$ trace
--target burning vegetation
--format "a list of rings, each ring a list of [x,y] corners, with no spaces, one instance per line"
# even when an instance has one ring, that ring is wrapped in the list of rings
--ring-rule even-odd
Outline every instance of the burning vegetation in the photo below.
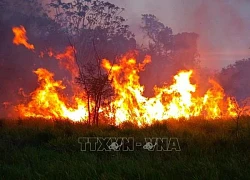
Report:
[[[120,58],[117,63],[113,63],[107,59],[103,59],[101,63],[102,70],[108,77],[113,93],[107,98],[102,97],[104,92],[96,89],[97,93],[101,93],[100,96],[98,111],[96,111],[96,97],[90,96],[88,100],[86,98],[87,92],[77,87],[75,83],[71,82],[69,88],[73,89],[73,96],[68,96],[63,92],[66,87],[63,80],[54,80],[54,73],[44,68],[40,68],[32,72],[37,76],[38,86],[35,91],[29,94],[28,102],[15,106],[19,117],[25,118],[29,117],[46,118],[50,119],[59,118],[69,119],[73,121],[91,121],[91,117],[97,114],[102,114],[102,118],[108,119],[109,123],[118,125],[123,122],[128,121],[140,126],[163,120],[184,118],[188,119],[192,117],[201,117],[206,119],[227,118],[232,118],[237,116],[237,103],[225,94],[223,89],[215,80],[209,79],[210,86],[204,94],[199,93],[199,85],[190,82],[193,77],[194,70],[181,70],[174,76],[171,84],[166,84],[162,87],[154,86],[154,97],[148,97],[144,96],[144,86],[140,84],[140,78],[139,73],[145,69],[147,64],[151,63],[151,56],[146,56],[142,63],[138,63],[136,59],[136,54],[132,53],[128,53]],[[64,53],[54,54],[51,49],[47,54],[52,57],[59,60],[59,65],[63,68],[70,72],[73,78],[77,76],[78,71],[75,56],[77,52],[69,45]],[[15,36],[13,42],[17,45],[23,44],[27,49],[34,49],[34,45],[30,45],[27,41],[26,32],[23,26],[19,28],[14,26],[13,31]],[[100,83],[96,86],[102,86]]]
[[[214,179],[245,179],[250,176],[250,117],[249,94],[250,58],[237,61],[225,67],[230,59],[235,60],[245,58],[250,54],[240,53],[241,43],[246,45],[249,35],[243,33],[249,29],[242,7],[247,7],[247,3],[230,2],[214,0],[191,3],[187,1],[159,1],[153,3],[148,1],[80,0],[0,0],[0,122],[0,179]],[[141,21],[137,29],[135,25],[140,8],[144,12],[156,9],[160,20],[153,14],[139,14]],[[216,68],[224,67],[218,71],[204,66],[211,63]],[[123,4],[127,9],[116,6]],[[128,15],[129,22],[124,17]],[[192,21],[188,20],[192,16]]]
[[[74,1],[67,3],[59,1],[54,1],[47,5],[55,11],[55,20],[49,16],[43,17],[42,13],[46,13],[42,4],[35,4],[41,7],[35,18],[40,18],[47,22],[46,27],[41,24],[37,24],[41,29],[36,29],[36,25],[28,27],[29,34],[34,36],[28,38],[26,34],[26,24],[12,27],[13,45],[21,45],[28,49],[25,53],[33,56],[32,67],[25,69],[29,73],[33,72],[34,77],[36,76],[36,87],[17,84],[16,86],[21,89],[19,95],[23,97],[15,102],[8,100],[3,101],[4,110],[10,112],[8,117],[59,119],[68,119],[79,122],[86,122],[90,124],[97,124],[101,123],[118,125],[128,121],[139,126],[149,125],[157,121],[172,119],[199,117],[203,119],[221,119],[235,118],[243,114],[234,91],[224,90],[225,84],[229,86],[225,76],[222,81],[209,75],[205,79],[200,76],[202,69],[197,68],[199,63],[197,45],[198,34],[185,32],[174,34],[171,28],[163,24],[153,14],[143,14],[141,29],[148,41],[148,47],[138,47],[133,33],[129,30],[129,26],[123,23],[127,21],[119,14],[124,10],[111,3],[96,0],[92,1]],[[52,68],[43,64],[49,57]],[[47,43],[42,44],[36,41],[39,37]],[[230,68],[222,70],[226,77]],[[67,36],[67,43],[58,42]],[[58,77],[58,69],[65,71]],[[142,74],[149,69],[149,73]],[[8,111],[8,107],[15,107]],[[28,42],[29,38],[34,44]]]
[[[26,31],[24,27],[22,26],[18,27],[14,27],[12,30],[15,36],[13,40],[13,43],[16,45],[23,45],[28,49],[32,50],[34,49],[34,45],[33,44],[29,44],[27,41],[28,39],[26,35]]]

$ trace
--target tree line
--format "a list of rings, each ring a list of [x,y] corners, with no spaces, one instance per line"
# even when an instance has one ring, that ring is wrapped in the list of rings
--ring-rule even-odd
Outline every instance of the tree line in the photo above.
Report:
[[[147,54],[151,55],[152,62],[147,71],[143,72],[141,81],[150,89],[155,85],[159,85],[164,82],[179,70],[192,68],[201,69],[199,59],[199,53],[197,49],[197,44],[199,35],[193,32],[185,32],[175,34],[171,28],[164,24],[153,14],[142,14],[140,29],[147,41],[146,45],[140,46],[134,34],[130,29],[126,19],[122,16],[122,12],[127,10],[107,1],[97,0],[73,0],[65,2],[61,0],[55,0],[47,3],[37,0],[2,0],[0,3],[0,33],[2,37],[0,44],[0,80],[3,85],[0,89],[0,94],[6,94],[11,88],[13,92],[12,96],[0,97],[0,101],[13,98],[13,100],[18,98],[13,95],[16,89],[12,87],[21,87],[26,83],[25,87],[32,87],[36,81],[27,84],[26,80],[30,78],[29,72],[42,63],[34,56],[22,49],[18,50],[14,48],[11,43],[12,35],[10,30],[12,26],[23,24],[29,33],[28,35],[31,41],[35,44],[37,49],[41,50],[51,47],[54,49],[62,49],[66,46],[70,45],[76,49],[75,58],[79,71],[76,81],[85,91],[88,104],[89,114],[89,124],[99,124],[99,109],[112,95],[112,90],[108,76],[101,68],[101,60],[104,58],[112,60],[114,64],[116,59],[125,53],[131,51],[136,50],[140,53],[139,59]],[[248,72],[246,69],[250,66],[249,59],[245,59],[223,69],[218,73],[218,77],[227,92],[240,98],[244,98],[250,86],[244,78]],[[239,90],[242,85],[246,88],[246,93],[238,94]],[[94,102],[94,107],[90,108],[89,101]],[[50,62],[50,68],[56,65]],[[150,95],[150,90],[145,92]],[[234,80],[228,81],[229,77]],[[246,74],[242,75],[241,70]],[[235,82],[235,86],[230,85]]]

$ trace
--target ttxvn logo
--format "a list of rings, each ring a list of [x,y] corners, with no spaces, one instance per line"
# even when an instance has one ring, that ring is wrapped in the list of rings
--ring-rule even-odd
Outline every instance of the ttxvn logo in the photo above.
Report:
[[[177,138],[146,138],[145,137],[143,141],[137,141],[132,137],[82,137],[78,138],[78,143],[80,143],[81,147],[81,151],[133,151],[136,149],[141,149],[149,151],[181,151],[180,147],[179,142]]]

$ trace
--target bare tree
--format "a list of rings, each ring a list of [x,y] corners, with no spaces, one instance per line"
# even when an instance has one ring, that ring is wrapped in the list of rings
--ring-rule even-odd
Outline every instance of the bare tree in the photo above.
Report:
[[[134,35],[128,30],[129,26],[123,23],[126,21],[120,14],[124,9],[116,6],[113,4],[108,2],[97,0],[74,0],[64,3],[60,0],[56,0],[49,4],[55,11],[55,20],[68,35],[68,39],[70,44],[74,50],[75,58],[79,71],[78,77],[76,77],[76,82],[85,90],[88,109],[88,120],[89,124],[99,124],[99,113],[104,106],[108,104],[108,99],[110,99],[113,93],[111,85],[110,86],[111,81],[109,78],[109,72],[104,72],[101,66],[101,62],[103,58],[116,60],[116,57],[132,49],[134,49],[136,45],[136,41],[133,39]]]
[[[236,134],[237,139],[239,136],[240,126],[239,121],[240,123],[240,118],[243,116],[247,109],[247,105],[249,101],[249,99],[244,99],[246,100],[242,101],[242,105],[240,106],[237,102],[235,98],[232,99],[234,103],[236,106],[236,111],[237,115],[235,119],[234,119],[236,123],[236,131],[235,129],[236,133]]]
[[[96,54],[96,63],[92,63],[90,62],[87,64],[80,67],[78,65],[79,69],[79,77],[76,78],[79,85],[82,86],[85,91],[87,96],[88,116],[88,121],[90,125],[91,123],[91,118],[92,120],[92,124],[94,124],[98,125],[99,123],[99,114],[101,106],[104,106],[105,102],[109,99],[110,99],[113,94],[113,90],[111,86],[111,81],[109,78],[109,73],[105,73],[101,68],[101,60],[95,48],[95,45],[93,40],[93,46],[95,50]]]

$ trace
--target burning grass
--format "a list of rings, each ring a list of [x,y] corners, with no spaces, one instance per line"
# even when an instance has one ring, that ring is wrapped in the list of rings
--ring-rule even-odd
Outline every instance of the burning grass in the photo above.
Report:
[[[250,124],[250,117],[242,117],[239,119],[240,125],[239,132],[239,136],[236,136],[236,123],[233,119],[229,120],[207,120],[196,118],[188,120],[183,119],[177,120],[171,120],[159,122],[139,128],[134,124],[130,122],[124,122],[119,127],[110,125],[90,126],[88,124],[63,120],[29,119],[7,120],[2,119],[0,122],[0,149],[1,153],[0,162],[2,165],[0,169],[1,179],[39,179],[37,178],[48,179],[58,178],[65,179],[78,179],[82,178],[89,179],[140,179],[164,179],[168,178],[175,179],[213,179],[230,178],[240,179],[250,176],[249,172]],[[121,151],[115,152],[80,152],[80,144],[78,144],[78,137],[133,137],[138,140],[142,140],[146,137],[178,137],[181,149],[181,152],[148,152],[141,149],[137,149],[132,152],[125,152]]]
[[[222,179],[239,179],[250,176],[249,167],[250,155],[249,151],[250,145],[250,117],[240,117],[238,103],[224,93],[223,88],[214,80],[209,81],[209,87],[203,93],[199,88],[203,85],[193,83],[194,70],[181,70],[173,77],[173,81],[160,87],[154,87],[154,96],[150,98],[144,96],[144,86],[140,84],[140,78],[139,74],[151,60],[147,55],[142,63],[137,62],[136,57],[128,53],[114,64],[109,60],[103,59],[101,65],[111,83],[109,84],[114,92],[107,105],[101,101],[93,101],[95,93],[87,95],[89,102],[84,98],[88,92],[79,87],[74,83],[66,83],[70,87],[66,86],[64,80],[54,80],[54,72],[50,72],[44,67],[34,70],[38,83],[38,87],[26,97],[26,101],[15,106],[16,112],[21,119],[11,120],[0,120],[0,173],[1,179],[89,179]],[[181,151],[177,152],[162,152],[156,151],[150,152],[137,148],[132,152],[117,151],[105,152],[81,152],[78,137],[133,137],[138,141],[142,141],[148,137],[174,137],[179,139]],[[78,73],[77,66],[74,61],[76,50],[72,47],[67,47],[65,53],[56,53],[51,50],[47,55],[58,60],[60,67],[70,72],[74,81]],[[12,29],[15,35],[13,43],[17,45],[23,45],[34,52],[35,46],[28,43],[25,30],[23,26]],[[86,122],[93,112],[97,113],[103,121],[97,127],[95,123]],[[62,91],[67,88],[72,89],[74,95],[66,96]],[[99,102],[100,108],[97,112],[95,102]],[[101,85],[94,83],[95,88]],[[110,118],[115,122],[109,123]],[[46,53],[41,53],[41,57]]]
[[[202,87],[208,82],[196,83],[195,69],[183,70],[180,69],[173,77],[171,82],[166,82],[162,87],[154,86],[154,94],[151,98],[144,95],[145,88],[140,82],[140,74],[151,61],[151,57],[147,54],[142,62],[137,62],[138,53],[134,52],[129,52],[121,57],[114,64],[111,60],[103,59],[98,62],[98,72],[94,72],[96,68],[90,67],[91,73],[87,74],[82,72],[80,67],[77,62],[77,51],[73,45],[66,48],[64,53],[57,53],[50,49],[49,52],[40,52],[41,59],[46,53],[50,57],[57,60],[59,67],[69,72],[71,76],[72,81],[64,79],[58,80],[54,79],[55,72],[51,72],[43,67],[33,71],[37,78],[38,86],[35,90],[25,97],[24,101],[16,105],[12,108],[13,112],[17,117],[28,118],[45,118],[50,119],[57,118],[65,118],[76,122],[83,121],[88,121],[89,124],[98,124],[100,119],[106,119],[106,123],[110,124],[121,125],[128,120],[136,126],[152,125],[155,121],[163,121],[166,119],[172,119],[200,117],[204,119],[233,118],[238,116],[239,108],[238,103],[234,98],[227,95],[221,85],[212,78],[208,81],[209,86],[204,91]],[[26,29],[21,25],[20,27],[13,27],[14,38],[12,42],[16,45],[23,45],[30,50],[35,48],[27,42]],[[80,79],[80,86],[74,82],[75,78]],[[65,93],[66,90],[72,90],[70,94]]]

